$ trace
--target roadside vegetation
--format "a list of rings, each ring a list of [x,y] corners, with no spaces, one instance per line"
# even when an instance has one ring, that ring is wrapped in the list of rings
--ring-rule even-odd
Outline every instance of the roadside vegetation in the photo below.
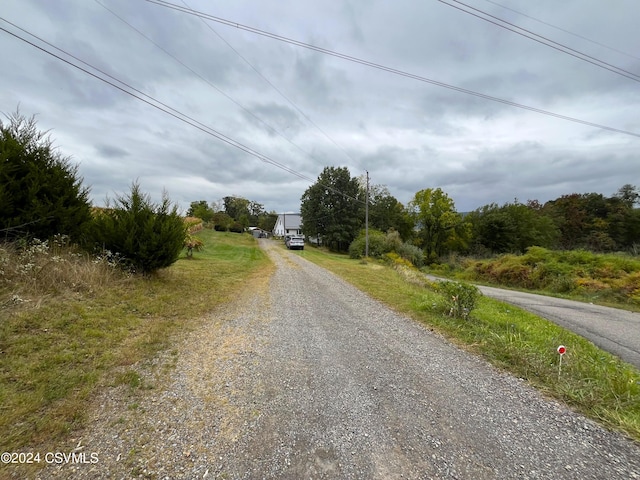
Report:
[[[268,274],[271,264],[251,236],[218,232],[208,229],[194,234],[202,243],[200,251],[189,258],[184,250],[175,264],[149,275],[132,274],[120,268],[113,257],[92,256],[82,252],[62,238],[52,242],[38,241],[24,246],[4,245],[0,248],[0,423],[0,451],[17,451],[24,447],[53,447],[75,429],[83,425],[97,389],[125,384],[135,388],[143,388],[134,364],[151,359],[157,352],[168,348],[176,335],[197,325],[203,315],[231,298],[255,276]]]
[[[554,251],[539,247],[531,247],[522,255],[506,254],[487,259],[475,259],[471,257],[451,256],[438,265],[433,265],[426,270],[430,273],[467,281],[533,291],[632,310],[640,311],[640,257],[622,253],[603,254],[582,250]]]
[[[461,347],[481,355],[494,365],[524,379],[547,395],[564,403],[609,427],[623,432],[640,442],[640,370],[601,350],[585,339],[541,318],[515,307],[481,296],[477,296],[462,283],[448,282],[443,285],[428,281],[423,274],[397,255],[387,255],[384,260],[356,261],[345,255],[315,248],[302,251],[299,255],[335,273],[387,305],[424,323]],[[467,307],[449,302],[456,294],[472,300]],[[568,349],[560,369],[557,348],[561,344]]]

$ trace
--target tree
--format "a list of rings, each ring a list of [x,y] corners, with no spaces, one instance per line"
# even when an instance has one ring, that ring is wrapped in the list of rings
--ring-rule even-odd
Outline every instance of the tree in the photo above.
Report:
[[[91,206],[88,199],[89,189],[82,186],[82,179],[78,174],[78,167],[70,164],[69,159],[62,156],[56,150],[47,132],[38,131],[34,116],[28,119],[17,112],[7,117],[8,123],[0,122],[0,231],[6,238],[27,235],[42,239],[46,239],[57,234],[66,234],[76,241],[80,238],[91,217]]]
[[[369,197],[370,204],[369,209],[369,226],[384,232],[391,230],[397,231],[405,242],[410,239],[413,233],[413,222],[401,202],[391,195],[385,186],[375,185],[370,188]]]
[[[558,234],[557,229],[552,219],[544,215],[536,208],[537,202],[529,202],[525,205],[516,200],[512,203],[505,203],[502,207],[494,203],[484,206],[469,214],[467,220],[472,224],[473,242],[476,247],[481,246],[494,253],[516,252],[524,253],[529,246],[537,246],[552,248],[555,244]]]
[[[93,238],[96,246],[121,255],[137,271],[148,274],[171,265],[178,259],[187,233],[185,224],[177,210],[177,206],[172,206],[166,193],[163,193],[161,204],[153,204],[148,195],[143,194],[138,183],[133,183],[129,194],[125,196],[118,196],[113,206],[110,201],[106,209],[97,215],[94,221]]]
[[[408,206],[408,210],[418,230],[417,234],[419,245],[423,248],[428,261],[435,261],[442,255],[450,251],[465,248],[470,236],[470,225],[462,220],[462,216],[456,212],[453,200],[439,188],[434,189],[425,189],[417,192]]]
[[[242,197],[228,196],[223,198],[224,205],[224,209],[225,213],[235,220],[237,223],[240,219],[244,214],[248,218],[250,214],[249,209],[250,201]]]
[[[213,209],[208,204],[206,200],[202,200],[191,202],[189,210],[187,212],[187,216],[197,217],[203,220],[203,222],[207,223],[212,221],[215,213]]]
[[[629,184],[624,184],[618,191],[614,196],[622,200],[625,205],[630,208],[633,208],[636,204],[640,203],[640,193],[637,188],[633,185]]]
[[[272,232],[274,228],[277,221],[278,215],[275,211],[272,211],[268,213],[263,213],[259,218],[258,223],[258,227],[267,232]]]
[[[303,225],[303,232],[308,236],[320,238],[323,244],[336,251],[347,251],[350,244],[357,236],[359,231],[364,226],[364,202],[363,193],[356,178],[352,178],[347,167],[325,167],[323,171],[319,176],[317,182],[306,190],[301,199],[301,214]]]
[[[234,222],[233,218],[228,215],[224,212],[218,212],[214,214],[214,215],[212,220],[214,224],[214,229],[217,231],[229,231]]]
[[[542,210],[553,219],[560,232],[559,246],[566,249],[581,248],[586,248],[597,251],[608,251],[631,246],[637,233],[633,212],[634,198],[634,187],[627,185],[619,190],[618,195],[608,198],[598,193],[564,195],[558,199],[546,202]]]

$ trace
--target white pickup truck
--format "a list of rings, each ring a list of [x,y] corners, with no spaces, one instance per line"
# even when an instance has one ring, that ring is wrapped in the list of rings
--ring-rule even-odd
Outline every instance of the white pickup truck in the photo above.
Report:
[[[298,249],[303,250],[304,248],[304,238],[301,236],[297,236],[289,235],[285,237],[285,245],[286,245],[288,249]]]

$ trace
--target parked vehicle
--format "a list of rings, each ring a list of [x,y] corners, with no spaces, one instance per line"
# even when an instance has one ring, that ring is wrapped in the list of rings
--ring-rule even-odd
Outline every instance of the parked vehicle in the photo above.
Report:
[[[285,238],[285,245],[286,245],[288,249],[298,249],[303,250],[304,248],[304,238],[301,236],[287,235]]]

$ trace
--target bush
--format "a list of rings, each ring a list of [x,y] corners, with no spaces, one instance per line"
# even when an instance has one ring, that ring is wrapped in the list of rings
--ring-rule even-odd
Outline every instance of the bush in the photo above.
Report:
[[[92,239],[98,248],[120,254],[136,270],[146,274],[169,266],[175,262],[184,246],[186,227],[182,217],[178,214],[176,205],[172,207],[168,198],[164,193],[161,203],[157,205],[152,203],[148,195],[142,193],[138,184],[134,183],[128,196],[118,197],[115,205],[96,214],[94,221]]]
[[[194,251],[199,252],[204,248],[204,243],[201,239],[194,236],[189,233],[187,233],[183,242],[183,245],[186,250],[186,256],[192,259]]]
[[[369,256],[371,257],[378,258],[390,251],[388,248],[385,236],[381,231],[371,229],[369,232]],[[365,257],[366,241],[366,236],[363,230],[358,237],[349,245],[349,254],[350,258],[357,259]]]
[[[438,292],[443,295],[443,309],[446,314],[453,317],[467,318],[473,309],[476,307],[478,299],[481,295],[479,289],[474,285],[460,282],[448,281],[441,281],[436,283]]]
[[[244,226],[240,223],[239,222],[235,222],[231,224],[228,231],[235,233],[243,233],[245,230]]]
[[[91,209],[88,199],[89,190],[82,186],[82,180],[78,175],[77,166],[72,166],[67,158],[62,157],[55,149],[47,133],[38,131],[34,117],[27,119],[17,112],[8,117],[8,124],[0,122],[0,231],[3,237],[24,237],[48,239],[58,234],[66,234],[77,240],[82,235],[84,228],[91,220]]]
[[[396,247],[396,252],[403,258],[411,263],[418,268],[424,267],[424,254],[423,250],[416,246],[405,242]]]

